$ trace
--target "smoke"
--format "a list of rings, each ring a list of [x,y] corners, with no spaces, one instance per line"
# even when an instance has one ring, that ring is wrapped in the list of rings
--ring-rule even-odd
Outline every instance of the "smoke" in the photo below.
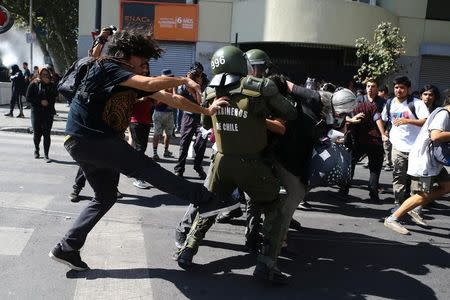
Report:
[[[28,62],[30,71],[34,68],[30,64],[30,44],[26,43],[26,36],[25,32],[14,27],[5,33],[0,34],[0,66],[2,62],[3,65],[9,68],[11,65],[16,64],[21,67],[23,62]],[[45,65],[44,57],[43,53],[36,41],[33,45],[33,65],[41,67]]]

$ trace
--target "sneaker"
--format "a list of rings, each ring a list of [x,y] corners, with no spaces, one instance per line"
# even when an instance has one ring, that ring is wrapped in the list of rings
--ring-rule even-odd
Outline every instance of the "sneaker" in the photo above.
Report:
[[[163,154],[163,157],[167,158],[171,158],[175,157],[173,155],[173,153],[166,149]]]
[[[80,254],[78,250],[70,251],[63,251],[60,243],[58,243],[55,247],[54,249],[49,252],[49,257],[54,260],[68,266],[72,269],[78,271],[84,271],[89,269],[88,265],[84,262],[81,259]]]
[[[384,226],[396,232],[404,235],[408,235],[409,233],[410,232],[397,221],[392,219],[393,218],[387,217],[384,222]]]
[[[387,165],[384,167],[384,171],[389,171],[387,172],[392,171],[393,171],[393,167],[391,165]]]
[[[75,189],[69,194],[69,197],[70,201],[75,203],[80,202],[80,199],[79,194],[81,190]]]
[[[177,171],[176,173],[175,171],[175,175],[180,177],[184,177],[183,174],[183,172],[181,172]]]
[[[4,114],[4,116],[9,117],[13,117],[13,114],[11,112],[9,113]]]
[[[256,254],[260,253],[261,251],[263,240],[263,238],[261,234],[257,233],[258,234],[253,234],[246,237],[245,246],[245,247],[249,253]]]
[[[282,273],[277,267],[269,268],[265,263],[261,262],[257,262],[255,269],[253,273],[253,276],[261,280],[270,282],[270,283],[279,285],[283,285],[287,284],[287,281],[288,277]]]
[[[312,205],[305,201],[301,201],[303,202],[300,202],[297,208],[303,210],[307,210],[312,208]]]
[[[178,263],[179,266],[183,269],[187,270],[191,268],[193,264],[192,261],[195,254],[195,251],[191,248],[185,247],[184,249],[180,249],[180,250],[176,259]]]
[[[123,198],[123,194],[119,191],[117,189],[117,199],[122,199]]]
[[[133,183],[134,186],[141,189],[147,189],[151,186],[146,182],[141,180],[135,180]]]
[[[194,169],[197,173],[200,179],[204,180],[205,178],[206,180],[207,175],[204,171],[202,167],[198,168],[194,168]]]
[[[233,219],[241,217],[243,214],[243,213],[240,207],[237,208],[230,211],[221,213],[217,216],[216,221],[218,223],[228,223]]]
[[[34,158],[37,159],[41,158],[40,157],[39,151],[37,150],[35,150],[34,154]]]
[[[185,242],[187,237],[186,233],[181,232],[177,230],[175,232],[175,246],[179,249],[181,249],[183,246]]]
[[[25,118],[24,114],[22,113],[20,113],[20,114],[15,117],[17,118]]]
[[[424,226],[428,226],[428,225],[423,218],[417,211],[413,210],[412,210],[407,213],[411,216],[411,217],[413,221],[414,222],[419,225]]]
[[[155,161],[159,161],[160,160],[160,156],[159,158],[158,154],[154,154],[153,156],[153,160]]]
[[[51,161],[51,160],[48,155],[45,155],[44,160],[46,163],[50,163]]]
[[[378,190],[376,191],[371,191],[369,192],[370,200],[370,201],[374,202],[378,202],[376,203],[380,202],[379,193],[378,195]]]
[[[212,197],[209,201],[198,206],[199,212],[200,217],[205,218],[206,218],[217,215],[221,212],[225,211],[229,211],[240,207],[240,202],[230,197],[231,198],[225,198],[225,199],[218,197]]]

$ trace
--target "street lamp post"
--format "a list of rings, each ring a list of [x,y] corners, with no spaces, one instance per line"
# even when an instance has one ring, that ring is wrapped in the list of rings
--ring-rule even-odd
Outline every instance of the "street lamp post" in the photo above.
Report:
[[[32,20],[32,10],[33,0],[30,0],[29,18],[29,23],[31,39],[30,44],[30,67],[32,70],[33,66],[33,37]]]

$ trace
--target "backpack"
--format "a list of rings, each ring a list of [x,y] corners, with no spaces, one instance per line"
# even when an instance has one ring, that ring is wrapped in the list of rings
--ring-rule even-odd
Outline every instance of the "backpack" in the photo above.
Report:
[[[84,57],[74,62],[69,68],[64,75],[60,80],[57,87],[59,93],[65,97],[67,101],[71,102],[74,98],[81,85],[83,88],[82,92],[80,89],[81,94],[85,94],[84,90],[85,86],[83,79],[85,79],[90,67],[96,62],[95,58],[89,57]]]
[[[392,102],[394,98],[389,98],[386,103],[386,107],[387,117],[388,119],[386,123],[386,127],[389,131],[392,126],[390,111]],[[414,102],[414,97],[410,95],[409,95],[407,99],[407,104],[409,109],[412,113],[416,119],[420,119],[417,116],[415,109]]]
[[[431,157],[435,159],[437,162],[446,166],[450,166],[450,143],[448,142],[434,142],[430,140],[430,146],[429,144]],[[435,109],[429,117],[428,120],[428,124],[431,124],[432,121],[437,114],[438,113],[445,110],[449,115],[450,118],[450,113],[446,108],[440,107],[436,109]]]

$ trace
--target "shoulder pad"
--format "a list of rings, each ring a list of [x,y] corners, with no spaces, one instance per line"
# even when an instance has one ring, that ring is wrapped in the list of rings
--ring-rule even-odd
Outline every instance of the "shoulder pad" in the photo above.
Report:
[[[207,87],[204,92],[203,94],[204,101],[209,101],[215,98],[216,96],[216,92],[215,88],[209,87]]]
[[[245,76],[241,81],[242,90],[242,94],[243,94],[250,97],[260,97],[261,95],[261,90],[263,82],[263,80],[264,79],[251,76]]]
[[[277,86],[272,80],[265,78],[262,85],[261,92],[262,96],[268,97],[273,96],[274,96],[279,93],[278,87]]]

